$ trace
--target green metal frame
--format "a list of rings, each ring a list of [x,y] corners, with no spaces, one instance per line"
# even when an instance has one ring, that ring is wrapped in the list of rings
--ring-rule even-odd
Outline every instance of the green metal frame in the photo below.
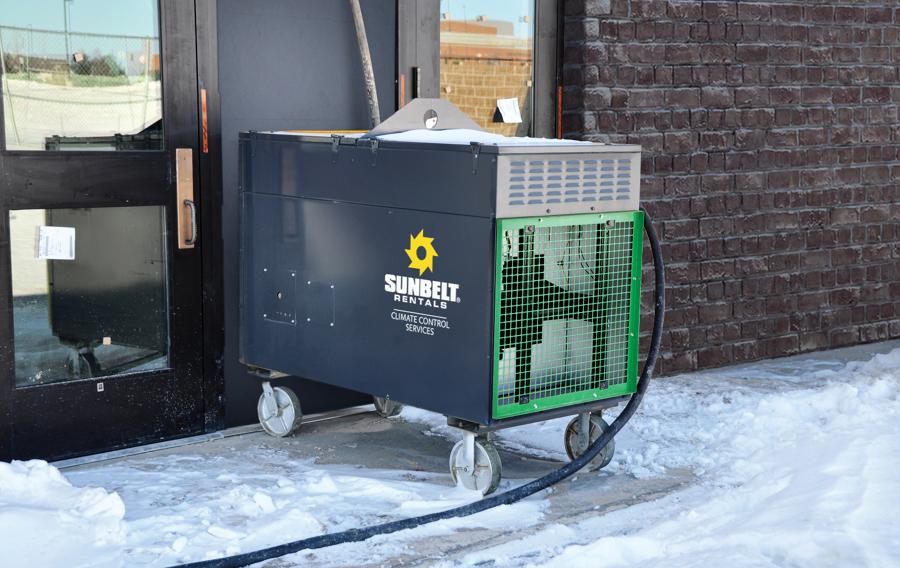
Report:
[[[641,279],[643,240],[643,213],[638,211],[612,213],[567,215],[542,217],[498,219],[496,223],[494,303],[492,405],[492,418],[501,419],[630,394],[635,392],[637,384],[637,359],[639,328]],[[502,270],[503,264],[504,236],[507,231],[534,228],[534,234],[541,228],[574,226],[589,227],[594,231],[603,230],[603,225],[620,222],[631,223],[630,286],[628,293],[628,317],[627,362],[623,377],[618,377],[599,388],[588,388],[526,400],[501,403],[501,399],[509,395],[501,395],[501,343],[503,339],[501,327]],[[604,294],[614,293],[615,289],[607,283],[601,285]],[[568,335],[566,339],[566,369],[568,369]],[[609,342],[604,339],[603,354],[604,358]],[[620,294],[624,285],[616,283]],[[532,356],[529,351],[528,359],[530,363]],[[575,321],[569,319],[558,321]],[[602,240],[598,237],[595,243]]]

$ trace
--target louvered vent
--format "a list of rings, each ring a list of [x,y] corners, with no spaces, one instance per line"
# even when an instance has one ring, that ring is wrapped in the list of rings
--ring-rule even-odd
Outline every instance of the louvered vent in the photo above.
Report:
[[[562,214],[585,212],[637,210],[639,154],[625,154],[599,153],[586,156],[547,155],[531,156],[526,155],[504,156],[498,168],[498,217],[512,217],[547,213]]]

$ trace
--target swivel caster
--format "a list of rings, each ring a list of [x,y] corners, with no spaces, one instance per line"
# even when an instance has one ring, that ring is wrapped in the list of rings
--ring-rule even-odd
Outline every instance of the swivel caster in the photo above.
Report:
[[[483,495],[489,494],[496,490],[500,483],[502,468],[499,455],[494,445],[485,438],[476,438],[475,434],[470,432],[464,432],[464,439],[458,442],[453,448],[450,454],[450,470],[452,479],[457,485],[461,485],[467,489],[478,491]]]
[[[598,439],[602,433],[608,429],[610,425],[598,414],[583,413],[574,417],[567,425],[564,436],[564,442],[567,455],[572,460],[582,455],[586,449]],[[587,467],[591,470],[598,470],[607,466],[612,460],[615,450],[615,443],[612,439],[597,455]]]
[[[393,417],[399,415],[403,409],[403,404],[392,400],[389,398],[384,398],[376,396],[373,396],[373,400],[376,412],[381,416],[387,418]]]
[[[259,421],[264,431],[270,435],[277,437],[285,437],[295,432],[301,425],[303,417],[298,397],[292,390],[286,387],[272,387],[270,382],[266,381],[262,384],[263,392],[259,399],[257,408]]]

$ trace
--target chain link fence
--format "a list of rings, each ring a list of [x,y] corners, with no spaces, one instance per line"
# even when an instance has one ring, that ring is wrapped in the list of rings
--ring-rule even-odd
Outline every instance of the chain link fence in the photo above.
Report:
[[[162,100],[159,37],[82,33],[0,26],[0,70],[6,146],[12,150],[40,150],[90,146],[96,149],[155,149],[151,148],[105,148],[134,142],[136,135],[144,145],[161,143]]]

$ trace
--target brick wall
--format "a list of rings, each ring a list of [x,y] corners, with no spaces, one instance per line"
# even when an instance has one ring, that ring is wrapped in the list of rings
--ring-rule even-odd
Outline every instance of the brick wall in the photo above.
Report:
[[[440,71],[441,97],[451,101],[484,129],[506,135],[516,135],[520,126],[516,124],[493,123],[498,98],[518,98],[523,115],[527,114],[525,104],[532,77],[532,60],[507,60],[487,58],[483,59],[451,57],[442,57]]]
[[[644,148],[642,192],[663,238],[669,285],[663,372],[674,372],[900,337],[900,5],[893,1],[775,2],[651,0],[566,0],[564,36],[564,129],[567,137],[641,144]]]

